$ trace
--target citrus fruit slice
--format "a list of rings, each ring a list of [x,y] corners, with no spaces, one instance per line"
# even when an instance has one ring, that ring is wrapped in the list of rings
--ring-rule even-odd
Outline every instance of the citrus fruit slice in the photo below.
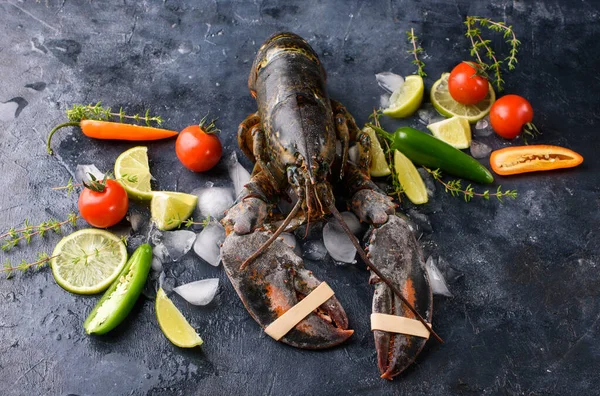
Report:
[[[180,226],[182,222],[189,218],[197,204],[198,196],[176,192],[170,192],[162,191],[160,192],[154,192],[150,206],[152,219],[160,230],[171,230]]]
[[[78,294],[93,294],[105,291],[117,277],[127,262],[127,253],[125,245],[120,238],[107,231],[95,229],[84,229],[75,232],[65,237],[57,244],[52,255],[54,257],[50,262],[53,274],[57,283],[66,290]]]
[[[431,89],[430,99],[433,105],[439,113],[447,117],[457,116],[466,118],[469,123],[474,123],[486,116],[489,112],[495,100],[496,95],[490,83],[488,95],[481,101],[473,105],[464,105],[454,100],[451,96],[448,90],[448,81],[449,73],[444,73],[439,80],[434,83]]]
[[[427,127],[435,137],[445,142],[458,149],[465,149],[471,146],[471,128],[468,120],[462,117],[453,117],[451,118],[427,125]]]
[[[403,154],[399,150],[394,150],[394,168],[398,179],[406,195],[413,204],[422,204],[427,203],[428,199],[426,188],[424,183],[414,164]]]
[[[203,341],[182,314],[168,297],[161,287],[157,293],[155,305],[157,319],[160,327],[166,337],[176,346],[184,348],[190,348],[201,345]]]
[[[410,116],[416,112],[420,106],[423,98],[424,90],[424,85],[422,77],[417,75],[411,75],[406,77],[403,85],[390,96],[390,104],[387,109],[383,109],[383,113],[394,118],[405,118]]]
[[[374,177],[382,177],[391,174],[391,171],[389,167],[383,150],[377,137],[376,132],[372,128],[368,127],[364,127],[363,132],[369,135],[371,143],[370,146],[371,161],[370,168],[370,175]]]
[[[150,183],[152,177],[149,170],[147,151],[147,147],[139,146],[130,149],[122,153],[116,160],[114,169],[115,173],[115,177],[123,186],[127,192],[130,198],[142,200],[150,200],[153,195]]]

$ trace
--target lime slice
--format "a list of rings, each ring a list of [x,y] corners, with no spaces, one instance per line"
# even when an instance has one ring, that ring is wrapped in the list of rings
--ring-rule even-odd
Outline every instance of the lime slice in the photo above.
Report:
[[[403,85],[390,96],[390,105],[387,109],[383,109],[383,113],[394,118],[405,118],[410,116],[416,112],[420,106],[423,98],[424,90],[424,85],[422,77],[417,75],[411,75],[406,77]]]
[[[122,153],[117,159],[115,163],[115,176],[123,186],[127,192],[130,198],[142,200],[150,200],[153,195],[150,183],[152,177],[149,170],[147,151],[147,147],[139,146],[130,149]],[[131,180],[131,177],[135,177],[135,181]]]
[[[376,132],[372,128],[368,127],[364,127],[363,132],[369,135],[371,141],[370,148],[371,159],[370,170],[370,175],[374,177],[382,177],[391,174],[391,171],[386,160],[384,152],[377,137]]]
[[[75,232],[63,238],[57,245],[52,255],[51,266],[54,277],[57,283],[66,290],[78,294],[93,294],[103,292],[117,278],[127,261],[127,253],[125,245],[120,238],[105,230],[91,229],[84,229]]]
[[[495,100],[496,96],[491,84],[489,84],[489,91],[487,96],[481,101],[474,105],[464,105],[454,100],[451,96],[448,90],[448,81],[449,73],[444,73],[439,80],[435,82],[431,89],[431,101],[433,105],[439,113],[447,117],[457,116],[466,118],[469,123],[473,124],[484,117],[489,113],[491,107]]]
[[[422,204],[427,203],[428,199],[426,188],[424,183],[414,164],[403,154],[399,150],[394,150],[394,168],[399,181],[406,195],[413,204]]]
[[[458,149],[465,149],[471,146],[471,128],[468,120],[462,117],[453,117],[451,118],[427,125],[427,127],[435,137],[445,142]]]
[[[152,219],[160,230],[171,230],[180,226],[181,223],[190,217],[197,203],[197,196],[178,192],[154,192],[150,206]]]
[[[184,348],[190,348],[201,345],[203,341],[200,337],[187,321],[182,314],[168,297],[161,287],[157,293],[155,305],[157,319],[160,327],[166,337],[176,346]]]

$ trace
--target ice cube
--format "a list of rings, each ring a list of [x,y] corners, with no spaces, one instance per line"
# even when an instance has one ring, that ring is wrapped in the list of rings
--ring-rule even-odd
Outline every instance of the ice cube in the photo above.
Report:
[[[352,233],[357,236],[361,234],[363,228],[357,216],[352,212],[347,211],[340,213],[346,224]],[[343,231],[339,225],[339,224],[335,218],[330,218],[330,222],[334,223],[339,229]]]
[[[482,119],[477,122],[474,129],[474,135],[478,136],[482,136],[482,137],[491,135],[493,132],[493,130],[490,124],[489,117],[489,115]]]
[[[235,197],[239,196],[245,184],[249,182],[250,178],[250,174],[238,161],[236,152],[234,151],[231,156],[229,161],[228,166],[229,175],[233,182],[234,187],[234,191]]]
[[[167,247],[162,243],[158,243],[152,248],[153,257],[157,259],[162,263],[166,263],[171,261]]]
[[[297,196],[292,187],[287,188],[287,196],[281,196],[277,205],[280,212],[285,215],[289,213],[297,202]]]
[[[161,273],[163,269],[163,266],[161,260],[156,257],[153,257],[152,260],[151,265],[152,271]]]
[[[158,287],[163,289],[164,290],[166,294],[170,294],[173,290],[175,286],[175,279],[171,277],[166,275],[166,274],[163,270],[160,274],[158,281]]]
[[[219,278],[211,278],[188,283],[177,287],[172,290],[174,291],[191,304],[202,306],[209,304],[215,296],[218,290],[219,282]]]
[[[200,212],[203,217],[209,217],[219,220],[223,218],[225,211],[231,207],[234,203],[233,191],[231,188],[219,187],[212,187],[212,182],[205,187],[202,187],[194,190],[191,194],[198,196],[198,202],[197,206]]]
[[[194,232],[186,230],[179,230],[175,231],[171,231],[163,233],[163,239],[162,243],[172,261],[177,262],[190,250],[196,239],[196,235]]]
[[[322,240],[318,240],[307,240],[302,246],[303,253],[302,257],[311,260],[319,261],[325,258],[327,254],[327,250]]]
[[[283,242],[287,244],[296,254],[296,255],[301,256],[302,254],[302,250],[300,246],[297,242],[296,237],[293,233],[289,232],[283,232],[280,236],[283,240]]]
[[[139,232],[144,226],[147,222],[147,218],[142,214],[138,212],[130,210],[130,211],[127,217],[128,221],[129,221],[134,232]]]
[[[419,166],[418,171],[418,172],[423,180],[426,188],[427,193],[429,198],[433,198],[434,197],[436,188],[435,181],[429,172],[425,169]]]
[[[222,225],[216,222],[211,222],[199,233],[193,246],[195,253],[205,261],[214,266],[218,266],[220,261],[220,246],[223,242],[225,238],[225,231]]]
[[[431,255],[426,262],[426,268],[430,283],[433,294],[440,295],[448,297],[453,297],[452,293],[449,290],[445,280],[441,272],[437,267],[435,261],[436,261]]]
[[[391,95],[387,93],[385,93],[380,96],[380,108],[385,109],[387,109],[390,105],[390,99]]]
[[[402,87],[404,83],[404,79],[402,76],[395,74],[391,72],[382,72],[375,75],[378,85],[382,88],[390,93],[390,94],[396,91]]]
[[[75,175],[76,183],[89,182],[90,178],[89,174],[92,174],[97,180],[101,180],[105,177],[104,173],[100,172],[96,166],[92,164],[88,164],[84,165],[77,165]]]
[[[356,249],[349,238],[338,223],[333,220],[324,225],[323,232],[323,241],[326,248],[330,255],[334,260],[346,263],[351,263],[355,262]]]
[[[470,151],[472,156],[477,159],[481,159],[486,157],[490,154],[492,150],[491,147],[483,143],[473,140],[472,140],[470,148]]]
[[[410,209],[407,213],[413,223],[417,225],[417,227],[425,233],[429,233],[433,232],[432,226],[428,216],[414,209]]]

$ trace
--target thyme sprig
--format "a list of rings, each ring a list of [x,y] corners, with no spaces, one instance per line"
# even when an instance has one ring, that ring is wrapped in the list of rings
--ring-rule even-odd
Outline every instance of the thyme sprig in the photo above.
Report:
[[[499,185],[495,193],[486,190],[482,193],[475,192],[471,184],[469,184],[465,187],[462,186],[462,180],[457,179],[446,182],[442,179],[442,174],[440,169],[432,170],[426,167],[423,167],[435,180],[443,185],[446,192],[449,192],[453,196],[462,196],[467,203],[474,197],[480,197],[487,200],[494,196],[498,201],[503,202],[503,198],[507,198],[516,199],[518,194],[516,190],[506,190],[502,191],[502,186]]]
[[[476,16],[467,16],[465,22],[467,29],[465,36],[469,38],[471,43],[471,47],[470,54],[477,59],[478,64],[484,72],[493,72],[494,76],[493,82],[496,86],[498,91],[502,91],[504,82],[501,71],[501,64],[506,64],[508,70],[513,70],[518,62],[517,57],[518,47],[521,43],[517,38],[513,30],[512,26],[502,22],[497,22],[490,19]],[[491,39],[483,39],[480,27],[485,27],[493,31],[502,33],[504,38],[510,47],[509,54],[506,58],[499,60],[491,46]],[[487,56],[487,62],[482,58]]]
[[[31,269],[31,270],[38,271],[48,265],[50,261],[54,258],[59,256],[50,256],[44,252],[40,252],[38,255],[37,260],[33,262],[28,262],[24,259],[19,262],[20,263],[13,266],[10,260],[5,261],[0,269],[0,273],[5,273],[6,279],[9,279],[13,277],[14,272],[19,271],[24,273]]]
[[[151,126],[152,123],[156,123],[159,127],[162,124],[163,120],[160,116],[151,116],[149,108],[142,116],[138,113],[131,115],[126,114],[122,106],[116,114],[110,107],[103,107],[100,101],[94,105],[91,104],[87,105],[76,104],[70,109],[65,112],[70,122],[79,122],[85,119],[104,121],[110,121],[118,118],[120,122],[124,122],[127,119],[134,120],[137,122],[144,122],[147,126]]]
[[[425,52],[422,47],[417,45],[418,37],[414,33],[414,28],[411,28],[411,30],[406,32],[409,42],[412,43],[413,49],[406,51],[413,55],[415,59],[411,62],[417,66],[417,74],[422,77],[426,77],[427,75],[424,70],[425,64],[420,58],[419,60],[418,54]]]
[[[206,218],[199,222],[195,222],[193,218],[190,218],[183,222],[183,226],[186,227],[190,227],[194,225],[202,225],[202,227],[206,227],[211,221],[211,217],[209,214]]]
[[[0,241],[2,241],[1,249],[4,251],[8,251],[17,246],[22,240],[28,245],[31,241],[32,237],[37,236],[42,237],[49,232],[60,233],[63,226],[70,224],[75,227],[79,216],[73,212],[68,215],[66,220],[61,221],[54,219],[47,220],[37,225],[31,225],[28,219],[24,220],[24,225],[20,228],[12,228],[0,235]]]

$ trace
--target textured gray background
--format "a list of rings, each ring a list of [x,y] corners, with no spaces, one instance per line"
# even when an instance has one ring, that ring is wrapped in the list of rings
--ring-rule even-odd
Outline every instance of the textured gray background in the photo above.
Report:
[[[403,74],[413,73],[404,32],[413,27],[424,42],[428,89],[441,73],[469,55],[462,23],[466,15],[482,15],[512,23],[522,43],[517,70],[506,75],[506,91],[525,95],[535,107],[535,123],[544,133],[539,142],[571,147],[585,156],[585,164],[574,170],[496,179],[498,184],[519,190],[519,199],[505,203],[477,201],[468,204],[437,189],[434,200],[419,211],[428,214],[434,232],[422,239],[426,253],[441,255],[463,275],[450,284],[454,299],[434,298],[434,326],[447,343],[442,346],[431,341],[412,367],[391,383],[378,378],[372,335],[368,328],[371,292],[363,266],[336,267],[331,261],[310,266],[336,290],[357,333],[345,344],[330,351],[313,352],[294,349],[267,339],[249,317],[220,268],[212,268],[191,255],[169,270],[182,282],[218,275],[223,283],[216,302],[205,308],[192,307],[176,297],[175,301],[206,341],[201,350],[181,350],[168,343],[157,326],[152,303],[142,298],[127,321],[109,336],[98,338],[85,336],[81,323],[98,298],[73,295],[56,286],[49,270],[0,281],[0,394],[100,395],[105,394],[390,394],[593,394],[600,384],[600,320],[598,148],[600,47],[598,2],[590,1],[320,1],[221,1],[201,2],[161,1],[0,1],[0,177],[0,231],[22,223],[26,217],[37,223],[51,216],[62,218],[76,207],[76,197],[49,190],[68,181],[78,163],[92,163],[109,170],[117,155],[132,144],[89,140],[76,130],[63,130],[54,142],[57,155],[49,158],[43,144],[49,128],[64,120],[64,110],[72,104],[101,101],[116,108],[138,110],[149,107],[166,118],[165,126],[178,130],[197,121],[208,112],[218,115],[226,154],[236,149],[234,137],[237,124],[256,107],[245,84],[254,53],[265,38],[277,30],[291,30],[305,37],[319,54],[327,70],[330,95],[346,104],[359,123],[365,122],[380,93],[372,74],[386,69]],[[209,180],[227,183],[224,165],[202,176],[183,169],[174,154],[174,140],[149,144],[150,165],[159,189],[189,191]],[[51,251],[59,237],[53,236],[1,256],[3,260],[34,259],[37,251]],[[496,148],[509,144],[493,136],[482,140]],[[389,130],[416,121],[384,121]]]

